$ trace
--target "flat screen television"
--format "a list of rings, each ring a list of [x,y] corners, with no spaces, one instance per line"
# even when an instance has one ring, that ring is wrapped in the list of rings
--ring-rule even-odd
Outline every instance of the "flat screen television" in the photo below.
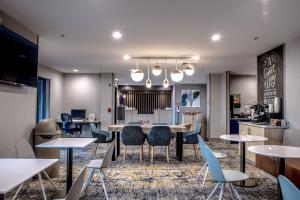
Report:
[[[37,76],[38,54],[38,47],[37,45],[21,36],[5,27],[0,24],[0,83],[8,83],[18,85],[24,85],[32,87],[37,87]]]

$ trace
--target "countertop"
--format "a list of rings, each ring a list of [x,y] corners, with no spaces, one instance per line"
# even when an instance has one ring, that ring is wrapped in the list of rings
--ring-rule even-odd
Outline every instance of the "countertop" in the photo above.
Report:
[[[271,129],[285,129],[289,127],[286,126],[274,126],[262,124],[259,124],[251,122],[237,122],[240,124],[251,126],[262,128]]]

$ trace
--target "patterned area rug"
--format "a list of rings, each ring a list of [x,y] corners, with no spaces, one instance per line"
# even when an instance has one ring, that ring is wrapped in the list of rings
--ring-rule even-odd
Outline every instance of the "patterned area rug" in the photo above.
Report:
[[[148,146],[144,145],[144,163],[140,165],[139,158],[139,147],[128,147],[128,152],[125,163],[123,163],[122,146],[121,153],[116,162],[112,162],[111,167],[106,172],[108,179],[105,181],[110,199],[147,199],[151,200],[162,199],[206,199],[214,186],[210,176],[202,189],[200,182],[195,179],[203,163],[200,150],[195,158],[193,145],[184,145],[184,161],[180,162],[175,159],[175,140],[170,147],[170,163],[168,164],[165,157],[165,148],[156,147],[154,153],[154,163],[150,164],[150,158],[148,155]],[[275,199],[277,196],[277,183],[270,179],[260,170],[249,164],[246,164],[246,171],[249,176],[258,179],[258,186],[250,188],[241,188],[237,187],[237,189],[243,199]],[[238,144],[226,144],[221,141],[215,141],[208,143],[213,150],[226,153],[230,157],[219,160],[224,169],[239,169]],[[91,145],[83,150],[74,150],[74,165],[73,174],[75,179],[82,168],[91,160],[92,156],[93,145]],[[105,199],[103,189],[100,181],[98,175],[96,175],[86,194],[81,198],[85,200],[100,199]],[[42,194],[37,180],[32,180],[27,191],[25,186],[20,192],[19,199],[42,199]],[[65,182],[66,174],[65,170],[66,164],[66,152],[61,150],[60,170],[61,176],[53,180],[60,189],[65,189]],[[55,191],[48,181],[44,179],[44,183],[47,193],[47,197],[51,197]],[[98,147],[97,157],[102,157],[108,146],[103,144]],[[230,193],[226,191],[223,199],[230,199]],[[12,199],[15,190],[7,195],[7,199]],[[217,195],[212,199],[217,199]]]

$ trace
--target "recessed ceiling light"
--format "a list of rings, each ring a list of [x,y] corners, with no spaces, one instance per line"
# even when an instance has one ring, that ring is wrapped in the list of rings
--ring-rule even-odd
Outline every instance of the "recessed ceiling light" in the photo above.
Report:
[[[200,58],[200,56],[198,55],[196,55],[191,58],[194,60],[199,60]]]
[[[116,31],[112,33],[112,37],[115,39],[119,39],[122,38],[122,34],[120,32]]]
[[[73,72],[78,72],[79,70],[78,69],[74,69]]]
[[[123,58],[125,60],[129,60],[131,57],[128,55],[124,55]]]
[[[211,39],[214,41],[219,41],[221,38],[220,34],[215,34],[213,35],[212,35]]]

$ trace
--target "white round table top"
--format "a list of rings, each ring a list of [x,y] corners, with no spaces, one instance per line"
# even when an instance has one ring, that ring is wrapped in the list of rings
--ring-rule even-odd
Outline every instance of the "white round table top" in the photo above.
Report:
[[[220,137],[221,139],[226,140],[238,142],[260,142],[267,141],[268,139],[268,138],[261,136],[245,135],[233,134],[229,134],[227,135],[221,135]]]
[[[248,150],[256,154],[261,155],[273,157],[284,158],[300,158],[300,147],[285,146],[279,145],[256,145],[248,147]]]

